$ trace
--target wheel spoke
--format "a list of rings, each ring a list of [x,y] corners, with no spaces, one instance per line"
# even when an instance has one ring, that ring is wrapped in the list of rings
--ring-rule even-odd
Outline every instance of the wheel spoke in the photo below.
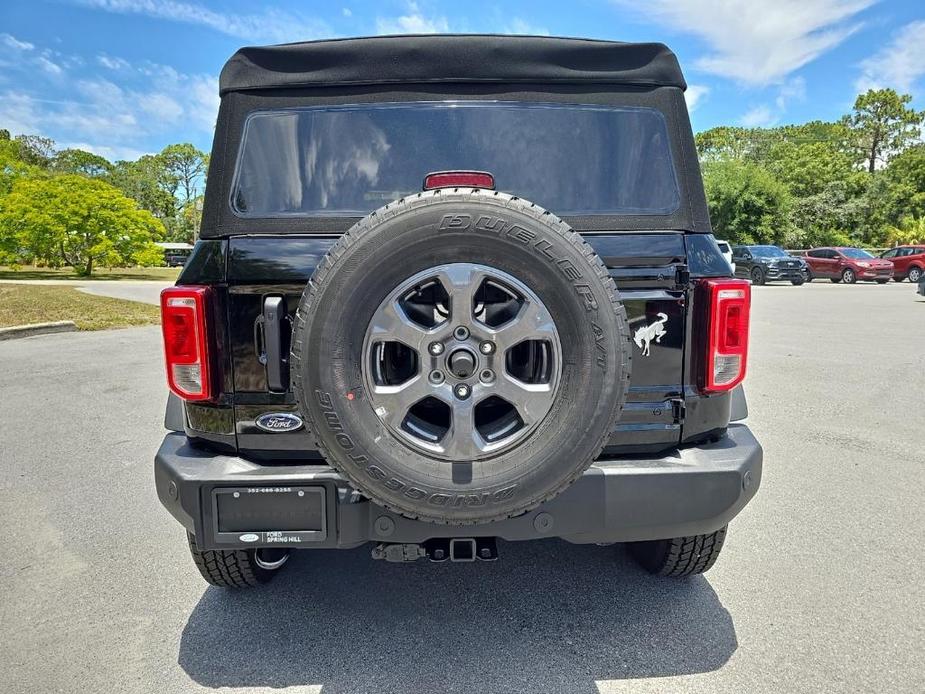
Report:
[[[556,332],[554,323],[550,315],[544,307],[527,301],[516,316],[506,323],[491,331],[499,353],[526,340],[555,340]]]
[[[370,327],[370,334],[376,340],[398,341],[417,351],[420,358],[426,340],[432,333],[410,320],[397,302],[393,300],[386,303],[374,314]]]
[[[437,276],[450,298],[450,320],[456,325],[468,325],[471,321],[473,313],[473,299],[484,278],[484,273],[472,265],[459,263],[443,267]]]
[[[516,409],[525,425],[530,426],[540,420],[548,411],[552,402],[554,393],[551,384],[528,384],[505,373],[499,376],[493,391]]]
[[[488,445],[475,427],[475,398],[470,398],[463,401],[457,401],[453,408],[451,426],[443,441],[444,454],[453,459],[459,461],[473,460],[483,454]]]
[[[451,401],[445,384],[438,386],[429,383],[425,375],[420,374],[399,385],[378,385],[373,387],[372,392],[375,402],[375,410],[378,416],[392,426],[396,428],[400,427],[410,408],[425,397],[432,396],[445,401]]]

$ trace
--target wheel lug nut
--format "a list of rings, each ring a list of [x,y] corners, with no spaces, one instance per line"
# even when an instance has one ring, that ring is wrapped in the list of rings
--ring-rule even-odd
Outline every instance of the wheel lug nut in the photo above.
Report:
[[[487,355],[492,354],[495,350],[495,344],[489,341],[485,341],[480,344],[480,352]]]
[[[471,388],[466,384],[458,384],[454,389],[454,393],[458,399],[467,399],[471,393]]]
[[[454,335],[459,341],[468,339],[470,333],[468,329],[464,326],[458,326],[454,331]]]
[[[482,382],[487,384],[492,383],[495,379],[494,372],[489,369],[486,369],[481,372],[479,377]]]
[[[444,375],[441,371],[433,370],[429,375],[429,379],[432,383],[437,384],[443,383],[444,379],[445,379]]]
[[[438,356],[444,352],[445,346],[440,342],[433,342],[429,345],[428,349],[431,355]]]

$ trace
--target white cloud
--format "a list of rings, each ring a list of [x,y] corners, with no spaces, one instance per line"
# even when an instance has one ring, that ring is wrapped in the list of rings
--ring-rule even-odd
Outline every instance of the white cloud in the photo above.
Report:
[[[710,87],[706,85],[689,84],[685,92],[685,98],[689,112],[693,112],[710,92]]]
[[[109,56],[105,54],[101,54],[96,57],[97,63],[106,68],[115,71],[126,70],[130,68],[130,64],[126,60]]]
[[[424,34],[443,33],[449,31],[449,24],[446,18],[441,16],[428,17],[421,12],[416,2],[408,2],[407,7],[407,14],[391,18],[377,18],[376,23],[376,30],[378,34]]]
[[[744,126],[749,127],[770,127],[776,125],[784,116],[791,102],[806,100],[806,85],[803,77],[797,76],[786,81],[778,88],[773,107],[767,104],[761,104],[752,108],[743,115],[739,122]]]
[[[347,18],[352,17],[353,13],[351,9],[347,7],[343,7],[345,8],[342,8],[342,15]]]
[[[795,101],[801,101],[805,100],[806,94],[806,87],[805,78],[798,76],[787,81],[779,88],[775,103],[777,109],[781,112],[785,111],[790,102]]]
[[[41,69],[52,75],[57,76],[63,74],[63,68],[60,66],[45,55],[43,55],[38,57],[36,61]]]
[[[861,62],[862,73],[856,82],[856,87],[859,92],[865,92],[869,89],[874,89],[890,87],[902,92],[912,92],[915,84],[925,73],[925,20],[919,20],[906,25],[896,32],[891,41],[872,56]]]
[[[258,14],[242,14],[231,9],[221,12],[214,11],[200,4],[175,0],[73,0],[79,4],[108,12],[123,14],[137,14],[165,20],[203,26],[228,35],[254,42],[281,42],[305,40],[329,36],[331,32],[327,24],[320,20],[268,7]]]
[[[42,134],[59,140],[61,147],[76,146],[112,158],[135,158],[135,154],[146,152],[142,143],[160,139],[181,129],[191,137],[212,132],[218,108],[217,79],[211,75],[182,73],[171,67],[147,62],[135,66],[120,57],[97,55],[97,63],[106,74],[69,72],[79,61],[73,57],[55,53],[56,63],[46,57],[53,54],[44,49],[32,58],[7,64],[6,69],[20,74],[19,82],[30,84],[35,91],[30,94],[21,89],[0,94],[0,126],[16,134]],[[58,70],[45,67],[45,74],[35,69],[45,59]],[[53,89],[54,99],[40,98],[34,94],[47,93]],[[64,83],[59,79],[63,74],[73,78]],[[109,79],[118,70],[118,83]]]
[[[741,125],[748,127],[769,127],[777,123],[778,117],[768,105],[759,105],[752,108],[744,114],[740,120]]]
[[[694,62],[697,67],[707,72],[735,79],[747,84],[763,86],[782,82],[788,75],[836,46],[861,27],[860,22],[854,21],[857,14],[874,4],[878,0],[723,0],[650,0],[641,10],[633,0],[612,0],[621,5],[638,11],[641,18],[665,25],[676,32],[696,35],[709,46],[710,53]]]
[[[0,127],[7,129],[13,134],[41,134],[38,126],[39,114],[39,104],[29,95],[19,92],[6,92],[0,96]]]
[[[412,14],[391,18],[380,18],[376,20],[376,33],[381,34],[434,34],[448,31],[448,21],[442,17],[429,18],[419,14]]]
[[[503,31],[507,34],[515,34],[541,36],[546,36],[550,35],[550,31],[546,28],[526,21],[520,18],[513,18],[508,25],[505,26]]]
[[[9,48],[20,51],[30,51],[35,48],[34,44],[20,40],[7,33],[0,33],[0,43],[1,43]]]

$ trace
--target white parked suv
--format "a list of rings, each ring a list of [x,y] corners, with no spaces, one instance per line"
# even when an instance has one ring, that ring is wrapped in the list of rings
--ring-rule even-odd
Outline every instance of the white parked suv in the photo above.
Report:
[[[722,254],[729,264],[731,268],[733,273],[735,272],[735,264],[733,261],[733,255],[732,250],[730,245],[727,241],[721,240],[717,240],[716,242]]]

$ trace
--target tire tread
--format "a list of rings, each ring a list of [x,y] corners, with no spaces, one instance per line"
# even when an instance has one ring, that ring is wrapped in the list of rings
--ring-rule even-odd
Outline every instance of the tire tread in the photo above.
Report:
[[[194,563],[204,579],[213,586],[231,588],[245,588],[254,587],[265,582],[258,567],[253,562],[247,550],[199,550],[194,536],[187,534],[189,547]]]
[[[646,542],[633,543],[630,549],[646,570],[653,574],[666,577],[680,577],[701,574],[709,570],[716,562],[724,544],[728,527],[727,525],[713,533]]]

